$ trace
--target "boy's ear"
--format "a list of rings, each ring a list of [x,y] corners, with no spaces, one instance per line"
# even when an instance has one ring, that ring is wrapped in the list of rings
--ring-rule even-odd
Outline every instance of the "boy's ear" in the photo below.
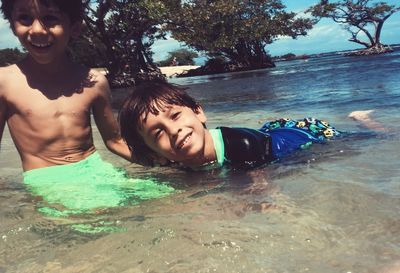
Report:
[[[195,112],[199,120],[204,124],[206,123],[207,119],[207,118],[201,106],[199,106],[198,109],[197,108]]]

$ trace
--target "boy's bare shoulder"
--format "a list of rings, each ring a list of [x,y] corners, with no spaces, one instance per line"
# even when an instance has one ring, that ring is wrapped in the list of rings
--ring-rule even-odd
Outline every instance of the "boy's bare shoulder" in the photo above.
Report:
[[[7,79],[8,78],[12,77],[17,71],[17,73],[21,73],[17,65],[15,64],[7,66],[4,67],[0,67],[0,80],[3,81]]]
[[[104,74],[94,69],[90,69],[89,72],[89,76],[91,84],[92,82],[92,87],[98,94],[102,96],[104,95],[108,96],[110,92],[110,89],[108,81]]]
[[[5,95],[4,94],[7,90],[7,86],[14,81],[17,81],[20,76],[21,76],[21,72],[17,65],[14,64],[9,66],[4,67],[0,67],[0,91],[1,95]]]
[[[99,87],[108,87],[108,81],[104,74],[99,71],[94,69],[90,69],[89,73],[90,75],[91,80]]]

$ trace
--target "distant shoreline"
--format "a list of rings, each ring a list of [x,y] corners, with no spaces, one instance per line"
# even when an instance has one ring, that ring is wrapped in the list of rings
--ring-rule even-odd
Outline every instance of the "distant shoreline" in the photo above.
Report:
[[[164,77],[170,78],[189,70],[197,68],[201,66],[191,65],[184,65],[182,66],[172,66],[160,67],[158,68],[162,71],[160,72],[166,76]],[[98,71],[104,75],[106,75],[107,71],[106,68],[92,68],[97,71]]]
[[[291,61],[300,59],[301,60],[312,58],[316,58],[327,57],[332,56],[343,55],[350,52],[361,50],[361,48],[358,49],[348,50],[333,51],[317,53],[309,54],[295,55],[295,58],[291,59],[280,59],[279,56],[272,57],[274,62]],[[177,66],[171,66],[159,67],[162,73],[168,78],[172,78],[189,70],[194,69],[202,67],[198,65],[185,65]],[[97,71],[98,71],[104,75],[106,75],[107,71],[106,68],[92,68]],[[400,44],[392,44],[388,46],[391,46],[397,52],[400,48]]]
[[[117,111],[121,107],[126,95],[127,97],[132,89],[132,87],[122,87],[120,88],[113,88],[111,89],[112,93],[112,108]],[[160,67],[158,68],[162,71],[160,72],[166,76],[164,77],[170,78],[182,73],[188,70],[193,69],[200,67],[201,66],[190,65],[186,65],[184,66],[176,66]],[[99,72],[104,75],[108,74],[106,68],[91,68],[94,70]]]

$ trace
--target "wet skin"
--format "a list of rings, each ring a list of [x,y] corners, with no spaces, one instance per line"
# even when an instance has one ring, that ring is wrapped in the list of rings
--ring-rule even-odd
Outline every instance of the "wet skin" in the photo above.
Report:
[[[157,115],[150,113],[142,118],[142,128],[139,132],[148,146],[158,154],[172,161],[181,163],[189,167],[195,167],[216,159],[213,141],[211,136],[208,130],[204,128],[206,117],[202,109],[198,109],[196,112],[187,107],[175,105],[167,105],[160,109]]]
[[[95,122],[108,149],[126,159],[130,159],[130,151],[120,136],[118,126],[111,109],[109,86],[104,76],[72,62],[67,58],[65,51],[70,38],[79,34],[80,23],[71,23],[67,15],[63,13],[53,6],[47,7],[29,0],[16,0],[12,16],[12,28],[14,33],[28,52],[28,56],[18,64],[5,67],[0,69],[0,141],[6,122],[9,128],[13,140],[21,158],[24,171],[38,168],[80,161],[95,152],[89,115],[93,114]]]

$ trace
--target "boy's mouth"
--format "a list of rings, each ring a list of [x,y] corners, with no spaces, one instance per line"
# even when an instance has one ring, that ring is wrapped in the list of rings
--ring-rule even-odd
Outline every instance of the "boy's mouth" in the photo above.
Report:
[[[183,146],[190,140],[192,133],[189,133],[188,135],[183,138],[180,142],[179,141],[177,147],[178,151],[180,148],[181,150]]]
[[[49,43],[38,43],[30,42],[30,45],[35,48],[42,49],[44,49],[49,47],[52,45]]]

